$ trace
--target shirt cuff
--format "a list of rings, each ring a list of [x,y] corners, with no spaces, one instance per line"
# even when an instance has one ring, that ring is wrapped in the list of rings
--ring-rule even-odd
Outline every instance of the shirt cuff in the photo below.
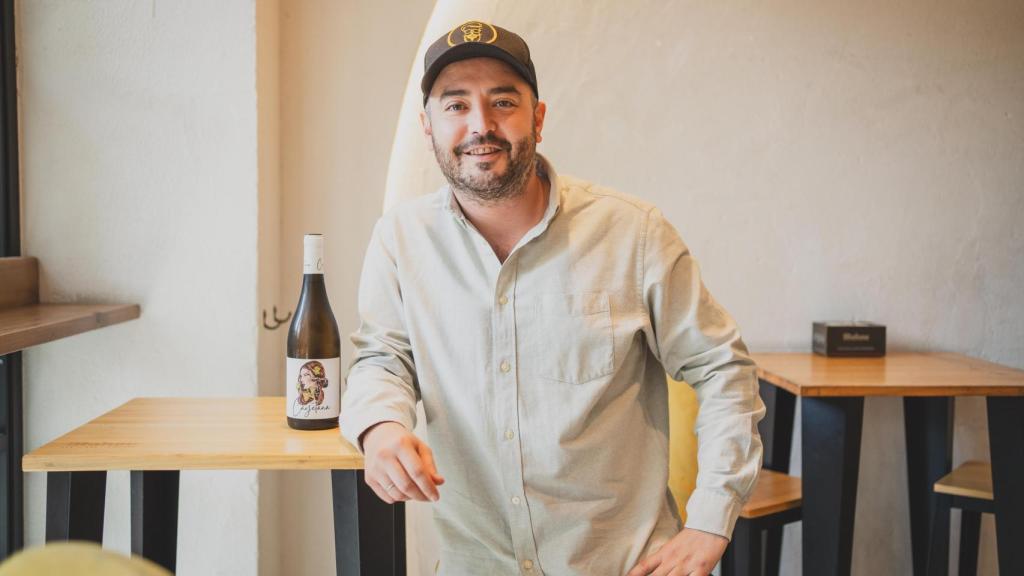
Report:
[[[742,506],[740,500],[719,490],[703,488],[697,488],[691,495],[686,506],[687,517],[686,527],[722,536],[731,540],[733,529]]]
[[[342,413],[339,419],[339,426],[342,436],[363,456],[364,452],[359,440],[360,436],[369,428],[379,423],[387,421],[394,421],[404,426],[411,431],[415,425],[404,412],[385,409],[378,409],[363,412],[352,417]]]

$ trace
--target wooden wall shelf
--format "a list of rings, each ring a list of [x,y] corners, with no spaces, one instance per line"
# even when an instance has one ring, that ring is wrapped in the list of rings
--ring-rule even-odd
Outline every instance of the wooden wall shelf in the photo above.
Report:
[[[140,316],[139,305],[81,304],[57,304],[39,303],[38,288],[38,261],[34,258],[15,257],[11,258],[0,258],[0,356],[29,347],[134,319]]]

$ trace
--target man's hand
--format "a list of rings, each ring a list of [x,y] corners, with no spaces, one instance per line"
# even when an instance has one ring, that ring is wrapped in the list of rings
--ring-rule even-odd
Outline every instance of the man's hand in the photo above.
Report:
[[[626,576],[708,576],[721,558],[728,544],[728,540],[721,536],[694,529],[685,528],[657,551],[641,561]]]
[[[428,446],[399,423],[387,421],[377,424],[362,434],[362,442],[365,458],[365,481],[381,499],[390,504],[400,501],[416,500],[423,501],[435,501],[439,499],[437,486],[444,483],[444,479],[437,473],[431,450]]]

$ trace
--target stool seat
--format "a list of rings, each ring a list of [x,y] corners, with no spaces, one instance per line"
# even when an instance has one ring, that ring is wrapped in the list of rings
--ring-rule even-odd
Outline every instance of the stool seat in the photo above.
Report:
[[[750,498],[740,511],[740,518],[753,519],[763,517],[794,508],[799,508],[802,504],[801,478],[766,469],[762,469]]]
[[[964,463],[934,483],[934,490],[937,493],[992,501],[994,499],[993,490],[991,465],[986,462],[970,461]]]
[[[782,527],[787,524],[800,521],[802,514],[802,491],[800,478],[762,468],[748,500],[741,510],[734,529],[732,539],[727,547],[721,563],[721,576],[760,576],[764,574],[775,575],[779,573],[779,555],[770,553],[772,549],[781,550]],[[764,558],[762,536],[767,530],[769,555]]]
[[[961,512],[960,524],[959,576],[975,576],[977,572],[978,550],[980,535],[981,513],[994,513],[994,501],[991,464],[985,462],[975,461],[967,461],[934,483],[933,490],[937,497],[937,512],[934,518],[930,544],[928,574],[941,573],[946,572],[946,558],[944,541],[949,538],[949,534],[937,529],[940,524],[940,518],[945,518],[947,523],[951,508],[959,508]]]

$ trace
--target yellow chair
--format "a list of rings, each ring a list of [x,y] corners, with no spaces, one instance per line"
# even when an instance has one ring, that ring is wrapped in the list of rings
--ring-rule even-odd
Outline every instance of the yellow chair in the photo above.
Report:
[[[669,375],[668,386],[670,433],[670,450],[669,487],[674,497],[683,522],[687,521],[685,505],[694,489],[697,475],[697,440],[694,431],[696,417],[699,405],[694,391],[688,384],[674,381]]]
[[[778,565],[762,566],[761,532],[768,528],[775,528],[800,520],[802,513],[802,489],[800,478],[762,468],[760,476],[748,501],[741,510],[730,544],[722,561],[722,575],[760,575],[765,570],[772,574],[778,573]],[[688,385],[669,378],[670,458],[669,485],[684,523],[686,516],[685,505],[695,487],[697,472],[697,441],[694,429],[699,406],[694,390]]]
[[[139,557],[129,557],[103,549],[95,543],[81,542],[56,542],[42,546],[21,551],[0,564],[0,576],[55,576],[172,576],[170,572],[152,562]]]

